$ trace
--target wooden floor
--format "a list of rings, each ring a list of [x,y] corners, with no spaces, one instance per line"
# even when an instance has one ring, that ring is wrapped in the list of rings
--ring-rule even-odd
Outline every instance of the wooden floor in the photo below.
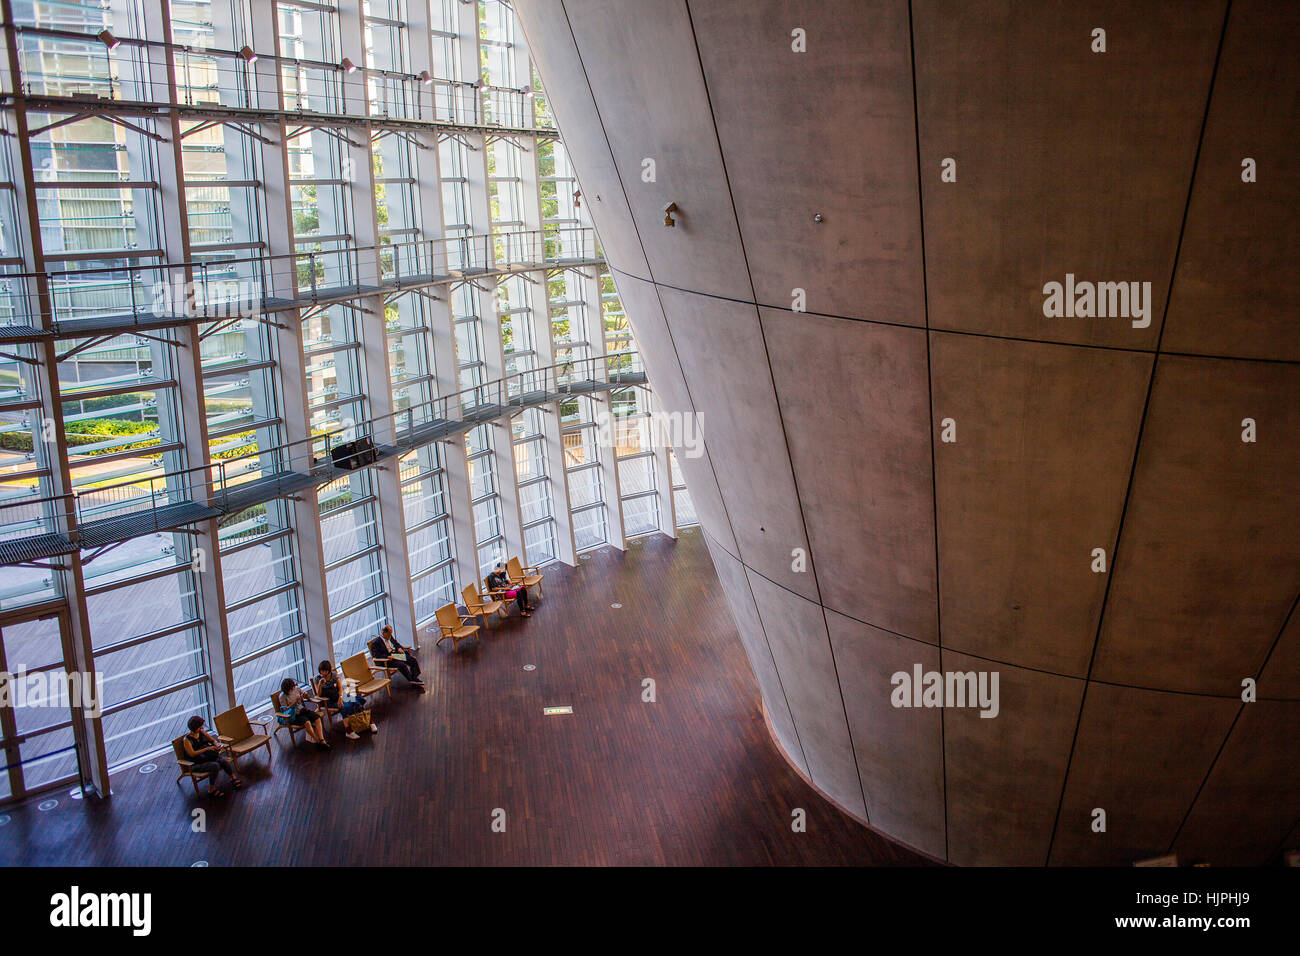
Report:
[[[0,865],[245,865],[334,864],[413,865],[916,865],[926,861],[850,820],[813,792],[778,755],[764,727],[755,683],[700,535],[697,531],[674,542],[661,536],[638,540],[625,555],[612,548],[593,553],[576,568],[548,567],[544,597],[531,620],[510,619],[458,652],[426,645],[421,656],[429,691],[422,696],[396,677],[394,697],[375,706],[380,735],[349,742],[336,730],[329,754],[279,736],[268,773],[264,753],[247,761],[248,787],[221,800],[196,798],[188,781],[177,787],[173,760],[160,758],[151,775],[132,768],[115,776],[111,800],[74,802],[63,790],[1,809],[11,820],[0,828]],[[191,832],[191,810],[207,809],[207,832]],[[807,810],[807,833],[791,832],[792,809]],[[657,702],[642,702],[642,680],[655,679]],[[573,716],[543,716],[547,705],[572,705]],[[493,813],[504,809],[506,832],[493,832]],[[53,797],[59,805],[43,812],[36,805]]]

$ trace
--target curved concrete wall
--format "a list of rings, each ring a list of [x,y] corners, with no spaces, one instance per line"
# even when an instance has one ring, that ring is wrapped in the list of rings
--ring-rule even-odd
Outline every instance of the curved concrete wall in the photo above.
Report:
[[[1223,865],[1264,863],[1295,837],[1300,809],[1300,636],[1297,510],[1300,356],[1295,245],[1300,165],[1290,133],[1300,88],[1300,5],[1251,0],[1115,0],[1075,4],[934,0],[515,0],[659,397],[668,409],[700,414],[706,455],[679,457],[781,748],[833,802],[894,837],[957,864],[1120,864],[1170,851]],[[921,670],[997,672],[1000,713],[987,720],[975,708],[894,707],[892,676]],[[1081,281],[1150,282],[1149,319],[1044,316],[1044,285],[1069,273]],[[677,227],[664,228],[662,208],[678,204]],[[1245,678],[1257,681],[1258,701],[1242,702]],[[1257,182],[1242,182],[1244,158],[1256,161]],[[1106,52],[1093,52],[1093,29],[1105,29]],[[944,159],[956,160],[956,182],[942,181]],[[1256,421],[1257,441],[1242,441],[1245,418]]]

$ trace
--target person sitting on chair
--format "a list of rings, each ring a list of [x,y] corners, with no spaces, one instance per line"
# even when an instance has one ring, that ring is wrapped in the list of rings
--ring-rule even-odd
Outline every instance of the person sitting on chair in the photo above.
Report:
[[[529,617],[533,608],[528,602],[528,593],[526,588],[521,586],[512,587],[505,565],[499,562],[491,573],[486,577],[486,583],[494,599],[507,600],[513,590],[522,617]]]
[[[286,725],[304,728],[308,737],[319,749],[328,750],[333,748],[325,739],[325,734],[320,712],[308,693],[292,678],[285,678],[281,685],[281,713],[277,715]]]
[[[366,698],[359,694],[353,694],[350,700],[341,700],[343,688],[339,676],[333,669],[330,661],[322,660],[318,667],[318,675],[313,684],[314,692],[325,701],[328,708],[337,710],[341,717],[345,719],[358,712],[366,709]],[[349,739],[359,739],[359,735],[349,728],[344,735]],[[377,727],[372,721],[369,728],[371,733],[377,733]]]
[[[381,635],[370,640],[369,645],[371,655],[376,663],[385,662],[386,666],[394,667],[414,686],[423,689],[424,683],[420,676],[420,665],[413,652],[395,639],[391,626],[385,625],[382,630]]]
[[[223,755],[221,744],[203,729],[205,721],[201,716],[194,715],[187,722],[188,732],[183,739],[183,746],[186,758],[194,762],[192,772],[196,774],[210,774],[208,795],[217,797],[226,795],[218,786],[218,774],[222,769],[230,776],[233,788],[237,790],[242,788],[243,784],[229,758]]]

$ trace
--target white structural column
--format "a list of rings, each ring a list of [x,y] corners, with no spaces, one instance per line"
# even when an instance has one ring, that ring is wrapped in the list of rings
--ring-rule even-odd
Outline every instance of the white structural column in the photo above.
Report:
[[[560,403],[556,401],[544,405],[540,418],[546,467],[550,482],[551,509],[555,524],[555,558],[572,567],[577,561],[571,516],[568,505],[568,485],[561,431]],[[530,319],[535,345],[537,367],[548,367],[556,363],[549,304],[549,279],[552,273],[548,270],[529,276],[536,280],[529,288]],[[534,139],[519,164],[523,197],[522,210],[526,230],[537,230],[545,249],[544,220],[541,197],[540,140]],[[516,76],[525,77],[527,86],[531,88],[531,60],[520,30],[514,50]],[[524,119],[533,126],[532,108],[533,100],[531,96],[524,101],[529,113]]]
[[[25,270],[37,276],[26,282],[24,301],[34,308],[27,318],[33,326],[47,327],[53,309],[40,232],[33,163],[28,145],[30,138],[20,60],[11,0],[0,0],[8,55],[7,62],[14,117],[14,137],[5,137],[16,161],[11,166],[22,174],[15,178],[17,209],[26,211],[26,224],[15,237],[23,253]],[[36,442],[41,462],[48,468],[50,488],[54,495],[65,495],[66,507],[60,508],[55,525],[77,542],[77,526],[72,504],[72,486],[62,409],[58,396],[58,367],[56,343],[47,339],[34,349],[40,360],[41,423],[51,422],[53,427],[36,432],[43,437],[52,434],[53,441]],[[62,559],[62,570],[54,575],[68,601],[68,628],[61,628],[65,669],[89,675],[94,670],[94,659],[84,589],[84,574],[79,551]],[[72,730],[77,748],[80,785],[86,793],[103,797],[111,792],[101,716],[84,709],[74,700],[71,709]]]
[[[569,494],[561,427],[560,401],[552,401],[542,407],[541,426],[547,471],[551,485],[551,506],[556,528],[556,559],[570,566],[576,565],[577,561],[571,514],[569,508]],[[542,286],[532,288],[531,311],[537,345],[537,362],[540,367],[555,365],[555,353],[551,327],[547,281],[550,273],[541,273]]]
[[[409,635],[414,646],[419,646],[406,544],[399,462],[395,459],[371,467],[377,522],[380,534],[382,571],[389,596],[390,623],[397,635]],[[369,274],[382,275],[375,195],[375,172],[369,126],[349,137],[354,145],[345,145],[353,176],[347,189],[353,215],[353,241],[360,250],[370,246],[371,251],[359,253],[362,274],[355,278],[362,283]],[[361,385],[367,399],[369,417],[380,420],[394,412],[383,294],[357,300],[362,310],[357,316],[362,352]],[[343,0],[338,5],[344,56],[359,64],[365,62],[365,26],[362,0]],[[360,111],[369,111],[364,70],[344,77],[357,80],[362,98]],[[354,110],[353,89],[348,88],[348,109]],[[385,440],[387,430],[381,428],[375,440]]]
[[[479,581],[470,484],[463,437],[457,436],[441,442],[444,452],[445,480],[455,578],[461,584]],[[446,412],[449,419],[458,419],[461,408],[458,394],[461,387],[457,361],[453,288],[450,284],[430,291],[427,302],[431,328],[430,347],[436,395],[449,397]],[[445,222],[442,195],[440,142],[451,134],[428,131],[415,133],[417,141],[433,148],[422,152],[421,161],[413,172],[422,228],[426,234],[443,235]],[[435,71],[427,18],[419,28],[413,10],[408,10],[411,24],[409,42],[412,72],[417,74],[424,69]],[[477,76],[477,44],[461,42],[457,47],[462,76]],[[459,4],[460,21],[458,31],[463,39],[466,25],[476,21],[468,4]],[[461,102],[473,102],[473,96],[463,97],[459,88],[456,93]],[[473,48],[474,57],[464,57],[466,46]],[[427,17],[427,5],[420,5],[423,17]],[[431,266],[437,272],[439,263],[435,261]]]
[[[441,441],[445,470],[444,474],[455,580],[463,584],[478,579],[468,472],[462,437]],[[452,397],[460,388],[455,345],[454,319],[450,286],[440,286],[425,293],[425,304],[430,326],[429,350],[434,379],[433,394]],[[411,138],[421,147],[420,160],[412,170],[414,194],[419,205],[419,223],[424,236],[443,235],[444,229],[440,157],[438,146],[444,134],[422,129],[413,133]],[[425,70],[435,73],[427,4],[412,4],[408,10],[410,70],[416,75]],[[460,408],[459,401],[452,400],[447,411],[448,417],[457,418]],[[431,256],[431,270],[439,272],[439,263]],[[441,249],[441,243],[434,243],[432,249]]]
[[[174,348],[152,342],[156,370],[169,351],[177,382],[175,407],[159,402],[159,420],[165,434],[169,426],[184,444],[183,458],[188,474],[170,480],[169,492],[200,503],[210,501],[212,488],[205,479],[209,460],[206,413],[198,325],[192,324],[174,329]],[[219,523],[213,519],[194,523],[189,530],[172,532],[175,554],[191,558],[194,593],[189,599],[191,616],[201,621],[200,629],[208,654],[214,714],[234,706],[235,696],[226,625],[225,601],[219,557]],[[178,113],[172,109],[155,130],[166,139],[140,151],[129,149],[133,179],[155,179],[159,195],[137,196],[134,205],[138,235],[148,235],[147,216],[167,209],[172,215],[159,215],[158,232],[166,263],[192,262],[183,175],[181,125]],[[151,44],[140,52],[139,75],[131,80],[123,76],[123,93],[129,98],[178,100],[170,52],[171,34],[170,0],[114,0],[114,23],[128,23],[134,10],[140,17],[131,29]],[[193,272],[189,267],[169,271],[169,309],[188,304]],[[141,143],[142,139],[128,138],[128,143]]]
[[[298,575],[302,590],[302,621],[306,633],[309,661],[333,659],[333,642],[329,618],[323,547],[315,490],[292,497],[291,519],[297,541]],[[266,254],[287,257],[294,252],[292,192],[289,182],[287,123],[282,119],[275,125],[271,143],[257,143],[260,150],[260,174],[266,213]],[[284,437],[295,441],[311,434],[304,367],[301,310],[295,309],[274,315]],[[267,56],[252,64],[256,102],[263,108],[279,108],[283,100],[279,63]],[[276,12],[273,3],[253,5],[248,42],[255,49],[271,49],[281,55]],[[290,258],[274,259],[265,277],[263,292],[267,297],[294,298],[297,293],[296,270]],[[297,456],[280,464],[282,468],[299,470],[309,466],[297,445]],[[217,30],[225,29],[234,41],[232,25],[217,19]],[[261,131],[268,134],[274,127],[263,123]]]
[[[658,424],[662,410],[656,396],[647,388],[646,392],[647,404],[652,413],[652,420],[648,429],[654,453],[653,459],[656,484],[656,496],[658,504],[658,525],[662,533],[676,540],[677,534],[677,519],[673,487],[671,463],[669,455],[671,436],[664,433]]]
[[[599,467],[606,506],[607,543],[621,550],[626,550],[621,496],[617,464],[617,421],[614,411],[613,393],[603,392],[593,397],[597,421],[603,413],[608,416],[609,426],[607,433],[614,439],[609,447],[599,448]],[[586,303],[587,327],[585,331],[589,341],[595,376],[609,370],[602,360],[606,354],[606,346],[599,277],[593,266],[591,272],[586,269],[578,270],[583,299]]]

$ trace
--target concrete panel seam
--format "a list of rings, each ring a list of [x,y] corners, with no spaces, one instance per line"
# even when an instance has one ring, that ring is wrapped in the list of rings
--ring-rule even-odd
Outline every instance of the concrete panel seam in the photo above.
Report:
[[[598,103],[583,61],[581,49],[574,33],[564,0],[560,0],[561,10],[564,14],[566,23],[573,41],[579,64],[583,72],[583,77],[592,98],[593,108],[601,128],[602,137],[605,141],[615,173],[626,202],[630,211],[631,205],[623,178],[610,144]],[[665,328],[677,362],[679,371],[682,375],[683,384],[686,391],[688,400],[691,405],[691,412],[695,415],[695,402],[690,390],[690,386],[681,364],[680,355],[669,323],[667,319],[667,313],[664,309],[658,282],[654,281],[653,272],[639,229],[634,217],[632,217],[632,226],[642,250],[650,277],[650,282],[655,291],[656,299],[658,301],[661,313],[664,317]],[[758,611],[757,604],[746,576],[746,585],[750,592],[750,599],[754,606],[755,614],[758,618],[763,632],[765,645],[773,662],[773,668],[778,680],[787,710],[791,716],[791,721],[802,756],[806,765],[806,758],[795,718],[778,669],[775,664],[775,660],[761,615]],[[701,436],[701,440],[705,447],[707,461],[714,476],[714,481],[719,491],[719,498],[728,523],[728,530],[730,531],[738,553],[741,549],[739,538],[736,535],[734,525],[731,520],[725,496],[722,492],[712,457],[707,450],[707,440]],[[742,568],[746,567],[740,555],[736,555],[737,561],[741,563]],[[707,530],[701,525],[702,530],[707,534]],[[722,549],[730,555],[730,550]],[[716,540],[710,535],[710,540]]]
[[[1132,455],[1131,466],[1111,559],[1110,572],[1106,578],[1085,684],[1081,697],[1074,734],[1062,781],[1056,817],[1043,866],[1049,864],[1057,833],[1087,697],[1105,618],[1107,603],[1112,585],[1120,570],[1119,557],[1126,514],[1132,494],[1141,452],[1142,439],[1150,409],[1150,404],[1159,367],[1160,347],[1168,322],[1169,307],[1173,297],[1178,264],[1186,229],[1199,163],[1232,8],[1232,0],[1227,0],[1221,29],[1191,168],[1183,213],[1173,259],[1168,287],[1142,414]]]
[[[783,681],[773,653],[762,614],[759,609],[748,575],[748,567],[737,557],[737,561],[740,565],[748,594],[763,635],[765,648],[767,648],[783,699],[785,703],[786,709],[790,716],[792,726],[800,752],[800,756],[806,769],[807,765],[807,756],[802,744],[802,740],[798,728],[798,722],[795,717],[794,710],[790,707],[788,695],[785,690]],[[716,539],[708,532],[701,523],[701,531],[711,541],[716,543]],[[778,749],[783,749],[773,734],[773,739]],[[762,698],[762,692],[760,686],[760,702]],[[758,675],[754,674],[757,682]],[[739,620],[736,626],[740,626]],[[764,712],[766,716],[766,706]]]
[[[929,421],[929,444],[931,455],[931,492],[933,545],[935,584],[936,643],[939,648],[939,661],[941,671],[943,650],[941,565],[939,546],[939,528],[936,451],[934,440],[934,394],[928,290],[928,276],[925,245],[924,191],[921,184],[922,174],[921,143],[919,129],[919,107],[917,90],[915,44],[912,1],[908,1],[908,38],[912,93],[917,181],[917,188],[923,312],[925,335],[927,402]],[[941,787],[944,809],[944,847],[945,859],[950,855],[949,838],[946,761],[946,718],[944,709],[940,708],[940,739]]]
[[[565,22],[573,42],[579,65],[583,72],[583,77],[592,100],[593,109],[601,129],[601,137],[606,143],[606,147],[617,179],[625,201],[630,211],[632,207],[622,175],[610,144],[598,103],[583,61],[581,49],[574,33],[564,0],[560,0],[560,6],[565,18]],[[697,416],[696,405],[680,357],[671,326],[667,320],[667,313],[664,309],[658,283],[654,279],[653,272],[639,228],[634,217],[630,217],[632,227],[642,251],[650,278],[642,281],[648,281],[654,289],[661,313],[664,317],[665,328],[683,383],[691,407],[690,411],[693,416]],[[714,476],[714,482],[719,491],[719,499],[722,505],[736,549],[740,551],[740,542],[736,535],[734,525],[731,520],[725,496],[721,491],[712,457],[708,452],[706,439],[701,435],[701,442],[705,449],[705,457]],[[613,272],[618,272],[625,275],[632,275],[616,268],[611,262],[610,267]],[[737,553],[736,558],[743,563],[743,559]]]
[[[1171,852],[1195,808],[1197,801],[1211,777],[1220,757],[1225,749],[1239,720],[1245,711],[1246,703],[1243,701],[1226,733],[1172,838],[1167,853]],[[1298,594],[1280,627],[1273,643],[1256,673],[1256,683],[1261,678],[1267,664],[1283,635],[1300,602],[1300,594]]]
[[[817,573],[816,563],[810,538],[785,424],[761,314],[757,305],[752,303],[767,363],[778,419],[780,425],[805,541],[808,546],[808,570],[811,575],[821,611],[828,649],[840,698],[845,727],[863,801],[864,813],[869,817],[864,787],[839,674]],[[710,116],[714,131],[723,177],[726,184],[746,273],[750,286],[752,300],[757,297],[741,227],[709,89],[689,1],[685,0],[685,7]]]

